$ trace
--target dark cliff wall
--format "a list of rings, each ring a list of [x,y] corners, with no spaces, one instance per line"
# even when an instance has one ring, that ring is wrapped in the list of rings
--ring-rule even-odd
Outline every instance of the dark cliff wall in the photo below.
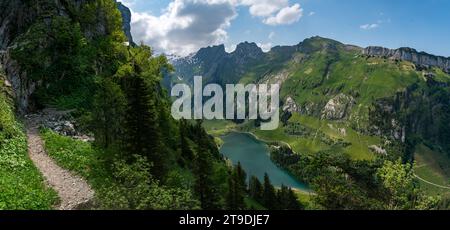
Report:
[[[407,144],[411,149],[407,151],[408,157],[411,157],[414,151],[414,146],[422,141],[429,146],[437,146],[441,152],[445,152],[450,158],[450,144],[448,140],[450,139],[450,92],[443,87],[438,86],[429,81],[426,86],[421,86],[417,83],[410,86],[403,92],[398,92],[395,96],[378,100],[373,106],[370,112],[371,131],[375,133],[393,137],[395,139],[401,140]]]
[[[73,12],[79,12],[82,8],[83,4],[93,1],[85,0],[39,0],[35,1],[21,0],[2,0],[0,3],[0,68],[3,69],[11,85],[14,92],[18,111],[23,114],[33,107],[29,99],[35,90],[39,82],[30,79],[25,71],[22,71],[21,67],[11,56],[12,50],[19,46],[15,41],[20,35],[26,33],[30,26],[39,19],[50,25],[51,16],[74,17]],[[131,44],[133,44],[130,31],[131,11],[122,4],[118,4],[118,8],[122,15],[123,27],[124,31],[128,38]],[[106,32],[102,21],[100,19],[98,23],[85,30],[86,37],[101,36]]]
[[[410,48],[388,49],[389,48],[371,46],[363,49],[363,54],[388,58],[409,61],[413,63],[422,67],[436,67],[440,68],[446,72],[450,74],[450,58],[447,58],[433,55],[422,52],[418,52],[414,49]]]
[[[121,3],[116,1],[117,2],[119,11],[121,12],[123,24],[123,28],[122,28],[127,38],[131,45],[135,45],[131,32],[131,13],[130,9]]]

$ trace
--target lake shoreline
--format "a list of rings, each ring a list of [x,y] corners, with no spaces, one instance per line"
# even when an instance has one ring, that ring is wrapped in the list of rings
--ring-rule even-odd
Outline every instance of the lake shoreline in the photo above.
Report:
[[[298,179],[287,170],[275,164],[270,157],[269,146],[275,143],[263,140],[251,132],[234,131],[230,131],[225,134],[221,135],[221,138],[225,143],[220,150],[223,155],[235,163],[239,161],[250,175],[255,175],[261,179],[265,169],[278,189],[283,184],[284,184],[296,191],[303,194],[310,195],[313,193],[308,187],[308,185]]]

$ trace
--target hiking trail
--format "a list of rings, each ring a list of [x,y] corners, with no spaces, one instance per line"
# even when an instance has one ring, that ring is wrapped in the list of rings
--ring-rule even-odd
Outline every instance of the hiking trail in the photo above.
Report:
[[[49,156],[47,154],[44,147],[44,142],[40,136],[39,127],[45,119],[53,113],[58,113],[54,111],[49,113],[26,115],[26,125],[28,144],[28,152],[31,159],[35,165],[43,175],[46,181],[47,185],[54,189],[57,192],[61,202],[55,206],[55,209],[62,210],[71,210],[78,209],[93,200],[94,196],[94,192],[88,183],[84,179],[57,165],[55,161]]]

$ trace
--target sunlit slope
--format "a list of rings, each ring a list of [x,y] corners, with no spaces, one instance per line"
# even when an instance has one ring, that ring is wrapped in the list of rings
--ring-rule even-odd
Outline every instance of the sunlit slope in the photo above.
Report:
[[[410,62],[388,58],[365,55],[362,48],[345,44],[329,39],[318,37],[313,37],[293,46],[274,47],[270,52],[262,53],[249,43],[240,44],[241,50],[252,50],[251,59],[237,51],[228,55],[218,47],[211,47],[203,49],[188,62],[184,62],[180,71],[186,73],[194,73],[204,76],[205,82],[224,83],[281,83],[281,106],[284,115],[281,128],[273,131],[260,131],[251,121],[232,128],[253,132],[262,139],[269,141],[277,141],[289,144],[295,151],[313,154],[322,151],[337,151],[347,153],[356,159],[372,159],[377,155],[393,154],[393,150],[400,156],[410,154],[397,149],[393,145],[409,142],[413,145],[428,141],[433,145],[442,145],[446,143],[445,138],[446,121],[449,117],[448,102],[450,76],[437,67],[424,68]],[[223,134],[224,130],[215,127],[212,134]]]

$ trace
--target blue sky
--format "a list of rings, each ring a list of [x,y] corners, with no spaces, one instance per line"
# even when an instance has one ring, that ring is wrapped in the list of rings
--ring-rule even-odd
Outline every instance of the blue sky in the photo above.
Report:
[[[345,43],[363,46],[376,45],[394,48],[407,46],[437,55],[450,56],[450,1],[446,0],[160,0],[156,1],[140,0],[121,0],[133,10],[133,17],[132,31],[136,41],[143,41],[159,52],[174,53],[180,55],[185,55],[205,46],[224,43],[228,50],[232,50],[235,45],[244,41],[256,42],[266,50],[275,45],[290,45],[297,44],[306,38],[317,35],[334,39]]]

